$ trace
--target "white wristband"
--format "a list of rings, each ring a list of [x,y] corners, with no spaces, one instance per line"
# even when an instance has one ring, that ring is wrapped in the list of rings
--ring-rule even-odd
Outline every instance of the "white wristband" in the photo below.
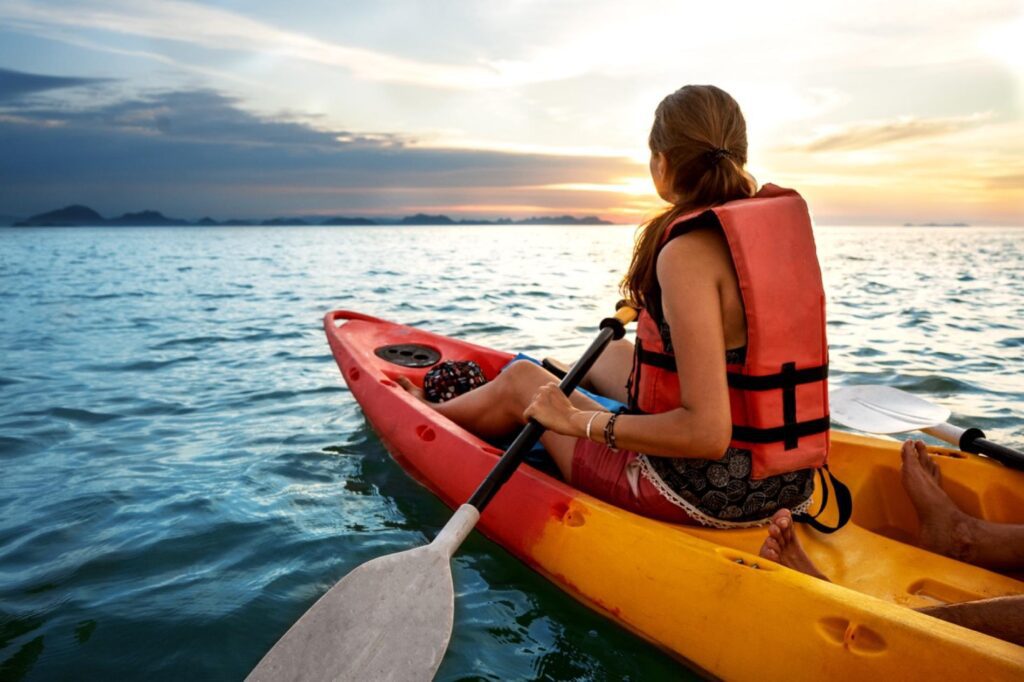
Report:
[[[586,428],[586,436],[588,440],[591,440],[591,428],[593,423],[596,418],[600,413],[599,411],[595,411],[590,418],[587,423]]]

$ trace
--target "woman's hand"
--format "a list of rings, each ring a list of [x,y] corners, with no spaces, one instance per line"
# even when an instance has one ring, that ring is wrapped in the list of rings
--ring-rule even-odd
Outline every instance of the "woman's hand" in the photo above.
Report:
[[[523,414],[525,419],[533,418],[547,429],[563,435],[578,436],[577,429],[572,421],[572,417],[580,412],[560,390],[557,383],[551,382],[540,387]]]

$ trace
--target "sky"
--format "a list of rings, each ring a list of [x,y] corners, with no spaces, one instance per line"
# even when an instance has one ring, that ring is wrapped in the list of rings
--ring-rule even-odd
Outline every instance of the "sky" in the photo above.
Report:
[[[178,217],[393,216],[422,212],[465,218],[594,215],[617,222],[636,223],[662,210],[647,173],[647,135],[660,98],[688,83],[712,83],[729,91],[742,106],[748,125],[750,170],[758,180],[793,187],[806,196],[818,223],[841,224],[966,221],[973,224],[1024,225],[1024,4],[1018,0],[901,0],[732,2],[564,0],[353,2],[347,0],[186,2],[145,0],[0,1],[0,216],[26,216],[77,202],[108,215],[153,208]]]

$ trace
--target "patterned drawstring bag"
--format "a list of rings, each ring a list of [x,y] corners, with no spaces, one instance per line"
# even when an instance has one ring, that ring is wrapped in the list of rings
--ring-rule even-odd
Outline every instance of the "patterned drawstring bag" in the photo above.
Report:
[[[426,399],[431,402],[444,402],[485,384],[487,381],[479,365],[473,361],[454,361],[450,360],[438,364],[428,370],[424,377],[423,388]]]

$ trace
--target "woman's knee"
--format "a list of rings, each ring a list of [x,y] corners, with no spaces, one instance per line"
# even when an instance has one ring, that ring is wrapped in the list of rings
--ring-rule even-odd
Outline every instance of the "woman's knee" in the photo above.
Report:
[[[615,353],[628,353],[632,354],[634,351],[634,346],[633,342],[624,338],[617,340],[611,342],[606,350]]]
[[[522,360],[511,364],[502,371],[494,381],[501,392],[500,401],[505,408],[520,415],[526,408],[539,387],[554,377],[538,366],[528,361]]]
[[[528,389],[536,390],[542,384],[555,380],[555,377],[541,367],[527,360],[517,360],[503,370],[502,375],[506,377],[507,383],[521,390]]]

